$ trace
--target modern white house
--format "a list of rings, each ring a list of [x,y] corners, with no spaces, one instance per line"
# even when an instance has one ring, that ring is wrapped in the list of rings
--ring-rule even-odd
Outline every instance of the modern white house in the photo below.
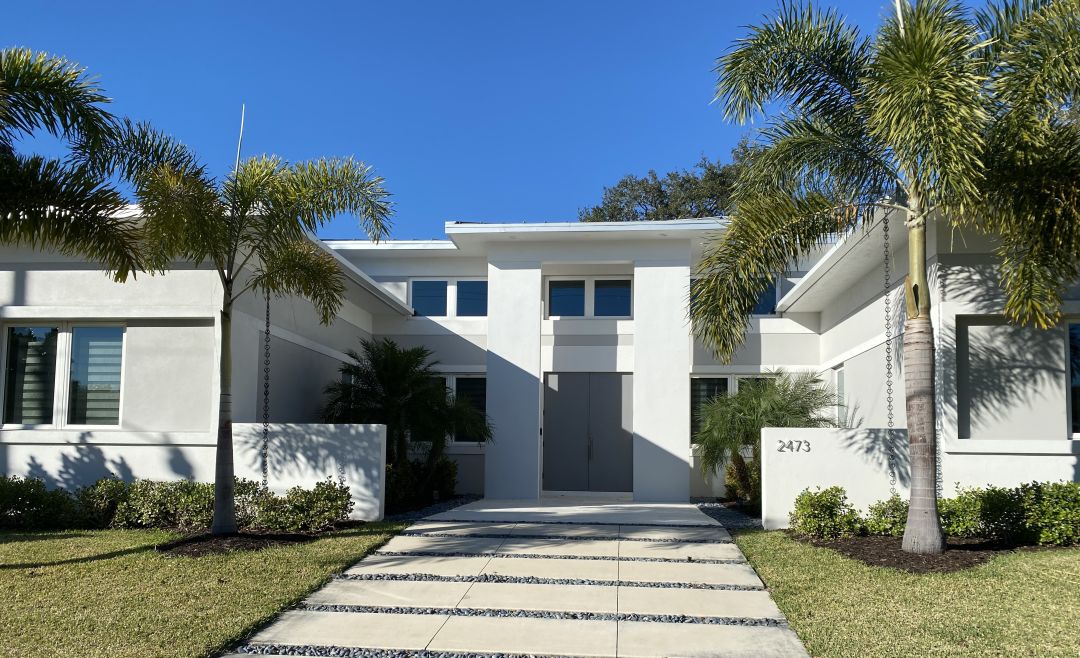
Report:
[[[449,387],[487,411],[495,439],[485,444],[456,436],[447,451],[459,465],[459,490],[493,498],[530,499],[557,492],[588,492],[643,501],[678,501],[722,494],[722,477],[701,477],[691,446],[693,405],[778,369],[820,371],[841,393],[855,429],[817,435],[810,454],[784,455],[784,465],[766,469],[766,497],[774,488],[845,482],[856,500],[885,498],[888,433],[885,301],[890,299],[894,398],[892,426],[903,429],[902,292],[906,246],[900,219],[893,219],[891,287],[884,289],[882,226],[842,237],[778,277],[750,322],[746,343],[729,363],[720,363],[692,335],[685,311],[692,272],[706,241],[723,233],[724,219],[612,223],[447,223],[442,241],[326,241],[349,279],[348,300],[333,325],[323,327],[303,300],[273,300],[270,310],[270,419],[274,424],[317,423],[325,386],[362,337],[390,338],[402,345],[431,348]],[[118,285],[93,265],[55,255],[8,248],[0,251],[0,317],[3,323],[3,425],[0,431],[0,472],[40,475],[65,486],[83,484],[111,471],[125,476],[211,478],[217,398],[216,368],[219,285],[211,269],[181,268]],[[1080,287],[1070,289],[1061,326],[1044,331],[1005,324],[990,240],[978,235],[953,235],[941,228],[928,236],[938,354],[936,369],[942,488],[1080,478]],[[239,424],[262,420],[265,310],[263,299],[249,295],[234,316],[234,415]],[[302,438],[278,439],[267,450],[282,465],[301,458],[321,466]],[[239,460],[255,473],[263,456],[251,445]],[[907,484],[903,455],[897,455],[898,488]]]

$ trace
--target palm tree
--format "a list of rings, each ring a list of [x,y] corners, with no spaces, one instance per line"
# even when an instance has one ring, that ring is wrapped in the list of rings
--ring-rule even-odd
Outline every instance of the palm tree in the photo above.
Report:
[[[109,101],[97,84],[79,66],[63,58],[25,49],[0,49],[0,243],[53,249],[64,254],[82,256],[101,263],[121,281],[143,265],[138,248],[138,224],[133,214],[121,214],[127,203],[122,194],[105,177],[115,171],[104,163],[96,161],[90,145],[114,144],[120,125],[104,107]],[[41,131],[65,140],[72,149],[72,156],[63,160],[16,153],[15,141]],[[144,126],[144,146],[152,146],[157,135]],[[152,150],[142,152],[142,161],[149,162],[162,153]]]
[[[1059,322],[1063,288],[1080,273],[1080,130],[1071,109],[1080,91],[1080,0],[1010,0],[970,14],[962,5],[946,0],[898,1],[896,16],[888,18],[871,39],[830,11],[787,2],[718,60],[716,97],[728,118],[742,123],[768,110],[777,109],[736,184],[735,212],[725,235],[705,249],[692,290],[690,312],[697,333],[723,358],[729,358],[744,339],[748,316],[771,277],[830,235],[873,225],[884,214],[901,213],[907,230],[909,274],[905,283],[906,315],[903,338],[906,404],[912,476],[911,502],[903,549],[923,554],[943,551],[944,542],[936,509],[933,346],[925,246],[926,226],[931,220],[957,227],[974,226],[999,236],[1002,282],[1007,298],[1004,311],[1009,320],[1045,328]]]
[[[838,426],[834,411],[839,399],[817,373],[806,372],[792,373],[777,369],[770,377],[740,382],[738,391],[731,395],[721,395],[705,403],[697,411],[702,427],[693,439],[701,448],[701,471],[708,476],[727,464],[729,481],[736,493],[752,504],[760,502],[760,436],[763,427],[787,427],[810,428]],[[747,447],[753,452],[748,464],[742,454]]]
[[[342,303],[346,285],[337,260],[310,239],[316,229],[340,213],[354,213],[369,236],[376,241],[389,233],[391,208],[388,192],[369,166],[351,159],[323,159],[291,165],[276,157],[261,156],[241,162],[222,184],[210,178],[202,167],[178,167],[165,163],[137,177],[136,195],[141,206],[148,259],[155,268],[164,268],[172,259],[181,258],[197,264],[210,263],[218,274],[222,290],[220,325],[221,352],[219,365],[220,401],[216,448],[215,501],[212,534],[236,533],[233,487],[234,478],[231,394],[231,325],[233,304],[244,294],[256,292],[276,296],[296,295],[313,303],[324,324],[331,324]],[[146,135],[136,130],[127,136],[137,141]],[[120,148],[120,157],[131,150]]]
[[[451,434],[480,441],[490,440],[492,432],[488,419],[466,399],[454,396],[434,367],[438,363],[431,360],[432,351],[424,347],[402,348],[391,340],[361,340],[361,353],[347,352],[353,362],[343,364],[340,369],[342,379],[326,386],[327,402],[324,412],[325,421],[333,423],[377,423],[387,425],[389,450],[388,463],[399,464],[408,459],[409,439],[430,441],[432,446],[427,458],[429,468],[443,453],[447,436]]]

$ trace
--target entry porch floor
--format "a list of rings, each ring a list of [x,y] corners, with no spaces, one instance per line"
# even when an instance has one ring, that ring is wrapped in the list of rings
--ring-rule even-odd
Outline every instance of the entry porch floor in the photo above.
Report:
[[[616,500],[559,496],[530,501],[481,500],[419,521],[252,637],[240,654],[332,656],[470,656],[497,654],[504,656],[741,656],[806,657],[804,648],[723,526],[690,504],[653,504]]]

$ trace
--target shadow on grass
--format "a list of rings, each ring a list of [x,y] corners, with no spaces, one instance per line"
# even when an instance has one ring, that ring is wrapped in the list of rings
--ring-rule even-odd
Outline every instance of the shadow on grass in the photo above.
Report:
[[[29,569],[97,562],[139,553],[147,552],[155,549],[153,544],[144,545],[100,554],[60,560],[23,563],[0,564],[0,570],[6,570]]]
[[[58,540],[86,537],[88,533],[80,532],[30,532],[26,533],[18,532],[5,533],[0,531],[0,545],[11,543]]]

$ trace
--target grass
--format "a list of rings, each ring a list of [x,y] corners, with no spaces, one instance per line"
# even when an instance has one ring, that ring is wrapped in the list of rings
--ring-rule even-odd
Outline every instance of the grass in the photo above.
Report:
[[[926,656],[972,657],[1007,656],[1077,656],[1077,630],[1080,626],[1080,549],[1025,550],[998,556],[980,567],[952,573],[916,575],[891,569],[873,568],[829,550],[800,543],[779,532],[753,531],[739,534],[735,540],[771,591],[775,600],[814,658],[857,656],[921,657]]]
[[[175,534],[157,531],[78,531],[24,534],[0,533],[0,656],[159,658],[208,656],[254,630],[284,607],[296,602],[332,576],[382,544],[403,527],[399,524],[375,523],[334,533],[311,543],[265,549],[257,552],[218,554],[199,557],[166,557],[154,551],[154,545],[175,538]]]

